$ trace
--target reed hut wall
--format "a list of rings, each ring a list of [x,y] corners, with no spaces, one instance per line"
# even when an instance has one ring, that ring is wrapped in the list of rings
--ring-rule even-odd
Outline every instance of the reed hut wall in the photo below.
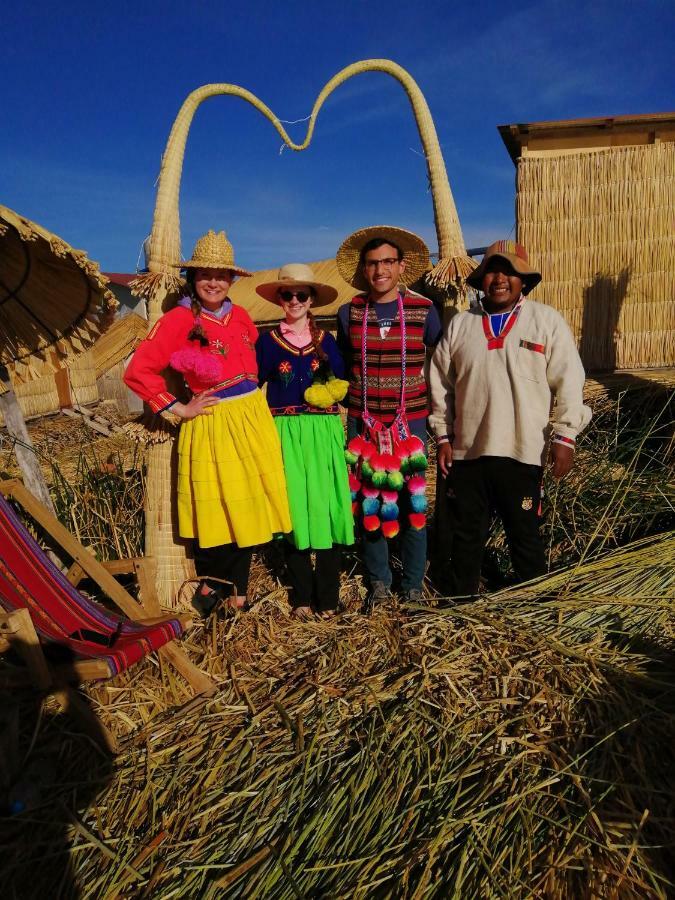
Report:
[[[96,377],[96,368],[91,348],[69,359],[66,366],[69,375],[71,403],[75,405],[85,405],[96,403],[99,399]]]
[[[61,408],[76,405],[88,405],[99,401],[99,394],[96,379],[96,371],[91,349],[67,358],[64,364],[38,377],[22,380],[15,371],[10,374],[18,404],[25,418],[32,418],[56,412]],[[4,420],[0,412],[0,424],[4,424]]]
[[[57,411],[60,407],[58,391],[54,373],[50,372],[37,378],[21,383],[14,383],[14,389],[18,404],[25,418],[35,417]],[[4,418],[0,411],[0,424],[4,425]]]
[[[517,236],[543,274],[542,285],[531,295],[555,307],[565,316],[575,334],[587,371],[674,366],[675,362],[675,229],[672,222],[675,205],[675,143],[652,144],[545,156],[524,155],[517,162]]]

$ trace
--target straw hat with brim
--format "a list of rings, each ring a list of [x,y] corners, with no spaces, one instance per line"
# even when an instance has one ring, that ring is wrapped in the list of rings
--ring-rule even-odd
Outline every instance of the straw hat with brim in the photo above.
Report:
[[[204,268],[227,269],[240,276],[246,277],[251,276],[250,272],[236,265],[234,261],[234,255],[232,246],[223,230],[217,233],[210,229],[206,234],[198,239],[194,248],[191,259],[175,265],[175,268],[185,269],[190,268]]]
[[[478,290],[482,290],[482,280],[489,262],[493,257],[499,257],[507,261],[515,272],[523,281],[522,293],[527,294],[537,286],[542,281],[542,275],[529,264],[526,249],[521,245],[513,241],[499,240],[488,247],[479,266],[466,279],[467,284]]]
[[[358,290],[368,290],[369,286],[361,270],[360,259],[362,249],[371,240],[379,238],[392,243],[401,249],[405,266],[400,279],[406,286],[414,283],[430,268],[429,249],[421,237],[409,231],[386,225],[368,227],[355,232],[344,240],[336,255],[336,264],[342,278]]]
[[[276,281],[264,283],[256,287],[256,292],[265,299],[274,303],[278,303],[278,291],[286,289],[306,287],[311,287],[315,292],[312,305],[316,307],[324,306],[333,302],[338,295],[338,291],[333,287],[316,281],[312,268],[305,264],[299,263],[285,264],[279,269]]]

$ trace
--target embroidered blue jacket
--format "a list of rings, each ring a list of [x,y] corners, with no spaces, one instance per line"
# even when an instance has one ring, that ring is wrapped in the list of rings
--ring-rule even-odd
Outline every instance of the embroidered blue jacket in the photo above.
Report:
[[[301,348],[294,347],[284,339],[279,330],[275,329],[260,336],[256,344],[259,384],[267,383],[267,401],[272,415],[292,415],[304,413],[335,414],[339,412],[338,403],[324,410],[308,405],[304,399],[304,392],[313,383],[313,374],[320,364],[312,342]],[[345,370],[343,358],[332,335],[322,330],[320,336],[321,345],[328,357],[334,375],[338,378],[343,378]]]

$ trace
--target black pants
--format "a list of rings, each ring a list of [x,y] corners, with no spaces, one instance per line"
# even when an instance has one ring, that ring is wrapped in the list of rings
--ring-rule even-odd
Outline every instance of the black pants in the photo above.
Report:
[[[253,547],[240,548],[234,543],[205,548],[201,548],[195,540],[194,545],[194,556],[195,566],[198,577],[207,579],[211,577],[232,581],[236,587],[238,595],[245,596],[247,592]]]
[[[475,460],[453,462],[448,479],[448,500],[452,533],[452,546],[450,570],[451,592],[453,596],[470,596],[478,593],[481,567],[492,515],[496,512],[502,520],[515,573],[519,581],[525,581],[546,573],[545,553],[539,530],[539,511],[542,470],[540,466],[528,465],[509,458],[485,456]]]
[[[291,588],[289,599],[293,608],[313,605],[317,611],[335,611],[338,607],[342,550],[340,546],[314,551],[316,555],[315,571],[312,569],[311,550],[299,550],[287,541],[283,541],[284,553],[289,583]]]

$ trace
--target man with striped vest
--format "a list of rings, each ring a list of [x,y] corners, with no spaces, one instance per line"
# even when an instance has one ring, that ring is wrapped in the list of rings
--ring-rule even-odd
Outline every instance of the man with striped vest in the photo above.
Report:
[[[406,420],[411,433],[427,444],[428,395],[425,368],[427,354],[440,340],[442,328],[438,312],[431,301],[409,289],[429,267],[429,252],[423,240],[411,232],[389,226],[374,226],[355,232],[345,240],[338,251],[336,261],[341,277],[361,292],[338,310],[337,341],[346,359],[350,382],[348,401],[348,441],[371,428],[389,427]],[[403,568],[400,588],[407,600],[420,601],[426,562],[426,529],[410,527],[406,509],[401,508],[401,555]],[[387,541],[379,530],[374,533],[364,532],[362,545],[363,559],[370,580],[371,602],[380,602],[388,597],[392,582]]]

